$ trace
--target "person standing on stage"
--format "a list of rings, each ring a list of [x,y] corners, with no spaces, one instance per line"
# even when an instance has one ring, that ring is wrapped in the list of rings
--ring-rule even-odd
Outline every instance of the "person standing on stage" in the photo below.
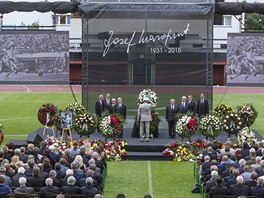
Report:
[[[126,109],[126,105],[123,104],[123,101],[121,97],[118,97],[118,103],[116,108],[116,112],[120,114],[123,118],[125,121],[126,119],[126,112],[127,114]],[[119,138],[123,138],[123,128],[122,126],[122,131],[119,137]]]
[[[175,115],[178,111],[178,107],[175,103],[175,100],[174,99],[170,99],[170,104],[166,106],[165,118],[168,123],[169,138],[175,138],[175,121],[176,123]]]
[[[112,102],[111,98],[111,94],[110,93],[106,93],[106,96],[104,102],[105,107],[105,111],[109,111],[111,107]]]
[[[108,107],[110,115],[111,114],[116,114],[117,113],[116,100],[117,99],[113,98],[111,99],[111,103]]]
[[[187,108],[187,112],[189,112],[193,113],[194,116],[196,113],[196,103],[193,101],[192,96],[193,95],[188,95]]]
[[[104,97],[103,95],[99,95],[98,101],[95,103],[95,112],[97,117],[101,118],[102,114],[105,110]]]
[[[152,117],[151,112],[152,108],[156,106],[156,104],[150,101],[148,97],[144,97],[143,100],[144,101],[141,105],[140,103],[137,114],[137,118],[140,123],[140,141],[143,142],[145,137],[145,140],[147,143],[149,140],[149,136],[150,134],[149,129],[151,120],[152,122]],[[145,130],[145,136],[144,135],[144,128]]]
[[[181,114],[186,114],[187,112],[187,107],[186,96],[182,96],[181,101],[178,105],[178,112]]]
[[[207,99],[205,99],[205,96],[202,92],[200,95],[200,100],[197,101],[197,113],[199,117],[204,116],[209,113],[209,104]]]
[[[99,95],[98,101],[95,103],[95,111],[97,118],[98,123],[97,127],[97,131],[99,131],[99,120],[101,119],[102,115],[102,114],[105,110],[104,100],[104,96],[103,95]]]

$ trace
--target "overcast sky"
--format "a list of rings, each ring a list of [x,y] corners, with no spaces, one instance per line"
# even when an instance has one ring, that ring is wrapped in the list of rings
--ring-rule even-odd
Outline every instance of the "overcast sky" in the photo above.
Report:
[[[51,17],[53,13],[51,12],[45,13],[35,12],[19,12],[15,11],[8,14],[4,14],[3,17],[3,25],[20,25],[23,23],[26,25],[30,25],[34,22],[39,20],[39,24],[44,26],[48,26],[52,25],[52,17]],[[19,2],[23,1],[30,2],[42,2],[46,0],[14,0],[12,1]],[[65,1],[70,2],[70,0],[47,0],[50,2],[61,1]],[[11,1],[13,0],[9,0]]]

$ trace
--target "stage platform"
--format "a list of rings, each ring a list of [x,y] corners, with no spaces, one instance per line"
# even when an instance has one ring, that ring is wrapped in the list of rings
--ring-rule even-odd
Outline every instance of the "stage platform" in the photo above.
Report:
[[[172,160],[171,156],[167,157],[162,155],[162,151],[164,150],[166,145],[170,143],[175,141],[181,144],[181,139],[178,135],[174,139],[168,137],[168,132],[166,128],[159,129],[159,138],[150,139],[150,142],[140,142],[140,138],[132,138],[131,136],[132,128],[125,128],[124,131],[123,139],[128,142],[126,149],[128,153],[128,160]],[[46,139],[47,135],[52,136],[53,134],[51,129],[46,130],[46,134],[43,136],[44,128],[40,128],[34,132],[29,134],[26,141],[22,140],[12,140],[17,147],[24,145],[26,145],[31,142],[37,144]],[[228,138],[228,134],[224,132],[215,139],[221,142],[225,142]],[[89,137],[92,139],[100,139],[104,140],[104,137],[100,133],[96,132]],[[204,136],[196,134],[190,139],[193,141],[199,139],[204,139]],[[79,140],[80,136],[74,131],[72,132],[73,140]],[[256,136],[258,140],[262,140],[264,138],[260,134],[254,131]],[[231,135],[231,141],[236,143],[236,137]],[[58,137],[60,136],[60,132],[55,132],[55,136]],[[81,139],[85,139],[84,135]]]

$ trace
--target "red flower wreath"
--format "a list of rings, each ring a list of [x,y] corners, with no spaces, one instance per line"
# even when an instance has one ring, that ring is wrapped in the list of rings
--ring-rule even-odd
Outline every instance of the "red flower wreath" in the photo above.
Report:
[[[187,127],[190,133],[190,135],[194,135],[195,132],[197,128],[197,121],[193,116],[187,124]]]
[[[57,109],[53,104],[49,103],[45,104],[43,104],[39,110],[38,113],[38,119],[40,122],[42,124],[46,126],[50,126],[49,127],[54,125],[56,121],[56,117]],[[49,118],[48,116],[49,114]]]

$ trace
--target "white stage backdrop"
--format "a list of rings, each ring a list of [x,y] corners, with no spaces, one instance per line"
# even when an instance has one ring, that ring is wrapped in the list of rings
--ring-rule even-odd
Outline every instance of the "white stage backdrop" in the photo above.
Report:
[[[249,84],[258,85],[264,85],[264,34],[258,33],[246,33],[248,34],[242,33],[244,34],[228,34],[227,47],[227,82],[230,86],[232,84],[251,85]]]
[[[56,82],[69,82],[69,32],[43,31],[2,31],[0,34],[0,76],[1,82],[41,82],[49,83]]]

